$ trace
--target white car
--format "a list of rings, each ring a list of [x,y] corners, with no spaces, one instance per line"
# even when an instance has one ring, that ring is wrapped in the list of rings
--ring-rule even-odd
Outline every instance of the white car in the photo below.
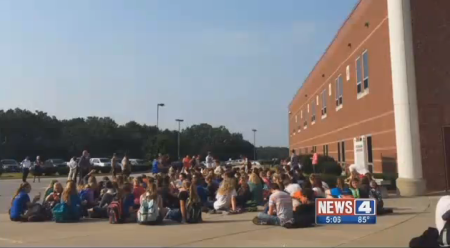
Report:
[[[145,160],[141,159],[129,159],[130,162],[132,166],[145,166],[146,162],[145,164]]]
[[[111,159],[107,158],[92,158],[91,157],[90,162],[94,167],[95,168],[100,169],[102,173],[109,172],[111,169]]]

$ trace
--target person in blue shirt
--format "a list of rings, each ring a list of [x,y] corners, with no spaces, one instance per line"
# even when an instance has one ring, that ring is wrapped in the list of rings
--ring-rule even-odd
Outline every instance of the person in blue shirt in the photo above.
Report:
[[[11,222],[12,221],[25,221],[25,218],[23,216],[27,209],[33,204],[34,204],[40,200],[40,194],[34,197],[33,201],[30,201],[30,198],[28,194],[31,192],[31,185],[27,182],[23,182],[18,189],[15,194],[11,202],[10,215]]]
[[[331,189],[331,195],[335,198],[343,198],[343,196],[347,196],[350,195],[351,197],[352,193],[351,190],[345,184],[343,179],[342,178],[338,178],[336,188]]]
[[[161,162],[161,157],[157,157],[159,158],[155,159],[152,165],[152,173],[155,175],[159,173],[160,171],[160,167],[159,169]]]
[[[133,196],[131,184],[127,183],[125,183],[122,188],[121,196],[119,197],[122,197],[123,210],[123,214],[125,219],[125,222],[136,222],[137,218],[137,210],[139,209],[135,209],[134,198],[135,200],[134,194]]]

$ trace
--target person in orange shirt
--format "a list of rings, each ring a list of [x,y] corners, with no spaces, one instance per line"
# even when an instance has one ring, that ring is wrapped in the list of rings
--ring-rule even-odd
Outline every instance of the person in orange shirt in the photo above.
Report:
[[[185,171],[188,171],[189,170],[191,166],[190,162],[190,158],[189,155],[185,155],[187,156],[183,159],[183,164]]]

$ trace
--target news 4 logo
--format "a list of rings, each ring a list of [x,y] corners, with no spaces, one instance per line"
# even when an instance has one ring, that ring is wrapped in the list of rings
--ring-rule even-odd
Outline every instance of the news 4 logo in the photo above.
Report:
[[[316,223],[319,224],[376,224],[376,201],[373,199],[316,199]]]
[[[353,200],[355,201],[355,215],[376,215],[376,201],[373,199],[357,199]]]

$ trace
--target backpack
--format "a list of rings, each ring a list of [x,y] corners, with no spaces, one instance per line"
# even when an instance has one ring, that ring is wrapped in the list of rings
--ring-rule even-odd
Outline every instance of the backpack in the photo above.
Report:
[[[199,202],[193,202],[189,199],[187,204],[186,211],[186,222],[189,223],[200,223],[202,220],[202,204],[199,200]]]
[[[439,247],[438,239],[440,239],[438,231],[436,228],[429,227],[427,230],[425,230],[421,236],[411,239],[409,245],[410,248],[430,248]]]
[[[45,208],[40,204],[33,204],[27,211],[24,216],[27,220],[29,222],[41,222],[47,220],[47,217]]]
[[[114,201],[110,203],[107,209],[107,212],[110,224],[117,224],[122,223],[124,222],[124,218],[122,201],[120,200],[116,201]]]
[[[57,223],[68,223],[75,222],[79,221],[79,213],[77,213],[78,209],[71,209],[71,208],[67,203],[63,202],[60,203],[56,204],[57,205],[52,208],[53,220]]]
[[[142,202],[139,210],[137,215],[137,219],[138,223],[143,224],[147,224],[157,222],[160,216],[160,210],[155,200],[145,197]]]

